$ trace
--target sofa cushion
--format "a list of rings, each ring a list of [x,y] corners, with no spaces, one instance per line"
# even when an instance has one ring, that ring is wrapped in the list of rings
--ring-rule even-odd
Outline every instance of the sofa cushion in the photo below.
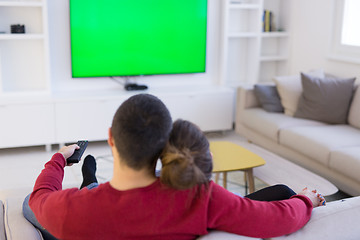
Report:
[[[295,113],[297,109],[299,99],[302,93],[302,87],[301,83],[300,74],[292,76],[279,76],[274,78],[274,81],[276,84],[277,89],[280,96],[282,105],[284,108],[285,114],[289,116],[294,116]],[[322,69],[317,70],[309,71],[308,74],[315,77],[323,78],[326,76],[325,75]]]
[[[350,108],[349,112],[348,119],[349,124],[355,127],[360,129],[360,87],[358,86],[354,95]]]
[[[338,150],[334,151],[331,152],[329,164],[330,168],[331,168],[347,176],[352,178],[357,181],[360,181],[360,145],[354,147],[342,148]]]
[[[3,219],[4,213],[4,206],[2,201],[0,201],[0,240],[6,240],[5,234],[4,221],[4,217]]]
[[[280,131],[280,144],[306,156],[320,162],[326,166],[329,166],[330,152],[340,149],[343,147],[347,147],[360,145],[360,130],[359,130],[348,125],[326,125],[324,126],[304,126],[285,129]]]
[[[301,79],[303,90],[301,97],[300,97],[297,110],[294,116],[297,117],[321,121],[332,124],[346,124],[348,112],[353,93],[355,78],[342,79],[334,78],[321,78],[313,77],[307,74],[301,73]]]
[[[39,231],[35,228],[34,228],[32,224],[25,219],[22,213],[22,205],[24,198],[20,197],[16,197],[14,198],[10,198],[6,199],[4,207],[4,216],[5,228],[7,240],[21,240],[25,239],[34,240],[39,240],[43,239]]]
[[[301,229],[296,232],[286,236],[271,239],[276,240],[293,240],[316,239],[336,240],[343,239],[359,239],[360,233],[359,223],[360,221],[360,196],[328,203],[327,206],[322,207],[318,207],[313,210],[311,218],[307,224]]]
[[[280,129],[284,129],[295,126],[322,126],[327,124],[305,119],[299,119],[288,116],[281,113],[271,113],[267,112],[260,108],[253,108],[251,109],[247,109],[243,111],[242,115],[241,120],[245,126],[277,142],[278,142],[278,133]]]
[[[260,101],[262,108],[269,112],[282,112],[285,110],[284,109],[281,104],[280,97],[277,90],[276,86],[271,85],[257,84],[254,87],[254,92],[259,101]]]

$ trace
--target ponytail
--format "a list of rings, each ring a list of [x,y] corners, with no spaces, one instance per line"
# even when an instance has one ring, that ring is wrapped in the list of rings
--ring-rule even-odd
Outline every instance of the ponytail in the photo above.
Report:
[[[180,150],[170,144],[165,148],[165,152],[161,159],[162,164],[162,168],[160,178],[161,182],[173,188],[181,190],[191,188],[197,185],[203,184],[209,181],[203,172],[199,168],[195,163],[194,158],[188,148]]]
[[[160,178],[161,182],[169,186],[169,187],[181,190],[191,188],[197,185],[208,184],[212,174],[212,158],[209,149],[209,145],[208,141],[202,132],[197,126],[190,122],[182,120],[178,120],[174,122],[172,131],[168,142],[161,155],[162,168]]]

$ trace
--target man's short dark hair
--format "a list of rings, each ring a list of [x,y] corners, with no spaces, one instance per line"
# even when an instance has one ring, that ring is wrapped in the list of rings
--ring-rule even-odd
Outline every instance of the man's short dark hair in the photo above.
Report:
[[[142,169],[145,167],[155,167],[156,162],[167,142],[172,128],[172,120],[169,111],[162,101],[153,95],[145,94],[140,94],[131,97],[122,104],[118,109],[113,119],[111,130],[112,135],[115,142],[115,146],[118,151],[121,158],[130,167],[136,170]]]

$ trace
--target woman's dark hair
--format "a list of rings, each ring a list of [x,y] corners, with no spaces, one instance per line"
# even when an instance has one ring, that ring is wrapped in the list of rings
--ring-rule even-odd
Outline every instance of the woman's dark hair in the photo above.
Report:
[[[189,189],[196,185],[208,184],[212,174],[212,157],[209,148],[209,142],[201,130],[194,124],[188,121],[182,120],[178,120],[174,122],[172,131],[171,131],[169,140],[160,158],[161,158],[162,166],[160,178],[161,182],[175,189]]]
[[[172,120],[169,112],[165,105],[157,97],[147,94],[140,94],[131,97],[120,106],[114,116],[112,124],[111,131],[115,144],[115,146],[124,162],[130,167],[136,170],[147,168],[153,172],[157,161],[169,138],[172,127]]]

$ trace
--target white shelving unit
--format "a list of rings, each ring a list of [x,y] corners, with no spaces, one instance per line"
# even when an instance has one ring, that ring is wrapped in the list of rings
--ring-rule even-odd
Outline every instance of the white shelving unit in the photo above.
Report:
[[[0,148],[35,145],[50,144],[55,142],[55,130],[54,105],[50,95],[49,60],[47,6],[47,0],[0,0],[0,33],[0,66],[0,116],[2,116],[0,127],[1,136],[0,143]],[[25,34],[11,34],[10,27],[13,24],[25,24]]]
[[[41,93],[50,94],[49,65],[49,56],[47,18],[47,4],[46,0],[0,0],[0,31],[5,33],[0,33],[0,96],[16,95],[21,96],[33,95]],[[10,34],[10,26],[13,24],[25,24],[25,34]]]
[[[248,0],[241,3],[233,3],[232,0],[224,0],[222,6],[222,37],[221,41],[222,49],[221,74],[220,78],[223,85],[236,87],[245,83],[269,82],[275,75],[283,75],[287,73],[288,67],[290,34],[289,13],[292,0]],[[273,12],[273,24],[275,27],[275,31],[269,32],[263,32],[262,25],[263,13],[265,9]]]

